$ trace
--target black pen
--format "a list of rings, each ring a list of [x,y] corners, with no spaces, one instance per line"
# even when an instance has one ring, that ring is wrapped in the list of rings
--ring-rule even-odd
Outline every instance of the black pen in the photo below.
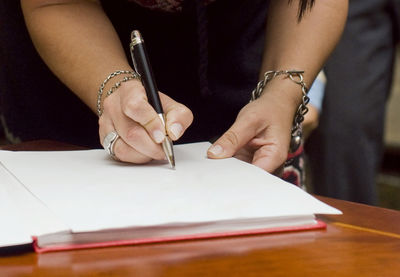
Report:
[[[143,39],[139,31],[134,29],[131,34],[130,50],[133,63],[136,72],[141,78],[142,83],[145,89],[149,103],[152,106],[159,116],[166,129],[166,121],[159,96],[158,90],[152,70],[145,47]],[[166,132],[166,136],[162,143],[162,146],[167,159],[171,167],[171,168],[175,168],[175,161],[172,142],[167,133]]]

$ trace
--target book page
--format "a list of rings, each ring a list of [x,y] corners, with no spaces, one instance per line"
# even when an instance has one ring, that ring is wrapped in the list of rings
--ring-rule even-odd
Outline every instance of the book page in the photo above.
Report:
[[[74,231],[89,231],[127,227],[196,222],[202,222],[237,219],[279,217],[302,215],[311,215],[317,213],[337,214],[339,211],[319,201],[299,188],[280,179],[256,167],[233,158],[216,160],[207,159],[206,154],[209,143],[196,143],[175,146],[176,170],[171,170],[166,162],[155,162],[144,165],[137,165],[118,162],[111,159],[104,150],[44,152],[18,152],[0,151],[0,160],[8,170],[14,174],[25,187],[49,208]]]
[[[39,200],[33,195],[11,174],[0,164],[0,220],[1,224],[0,231],[0,247],[32,243],[32,235],[38,235],[55,232],[70,230],[67,226],[57,219],[55,215]]]
[[[15,180],[9,176],[7,172],[0,166],[0,217],[1,221],[0,234],[0,247],[12,246],[13,245],[19,245],[31,243],[31,234],[24,223],[21,215],[10,197],[8,192],[6,186],[11,186],[15,185]]]

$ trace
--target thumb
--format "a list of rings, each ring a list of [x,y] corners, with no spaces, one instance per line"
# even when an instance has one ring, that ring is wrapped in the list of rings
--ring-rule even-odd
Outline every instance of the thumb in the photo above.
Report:
[[[209,148],[207,152],[207,156],[214,159],[225,158],[231,157],[249,141],[256,136],[256,129],[255,124],[250,124],[251,121],[245,120],[239,116],[235,123]]]

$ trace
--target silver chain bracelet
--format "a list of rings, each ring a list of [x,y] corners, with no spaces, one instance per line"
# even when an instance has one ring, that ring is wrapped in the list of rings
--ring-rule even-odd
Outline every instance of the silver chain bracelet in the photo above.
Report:
[[[106,97],[112,94],[116,89],[120,87],[122,83],[133,79],[138,79],[138,77],[135,72],[135,74],[131,76],[127,76],[123,78],[123,79],[116,83],[107,91],[106,96]]]
[[[99,118],[102,114],[102,107],[101,102],[104,88],[107,83],[114,77],[121,74],[130,74],[130,76],[126,77],[120,81],[115,84],[107,93],[107,96],[111,94],[114,90],[118,88],[122,83],[135,78],[139,79],[139,77],[136,72],[132,71],[122,70],[118,70],[107,76],[107,77],[100,86],[98,91],[97,102],[97,111]]]
[[[304,71],[294,70],[282,70],[280,71],[268,71],[264,73],[264,79],[259,82],[256,87],[252,92],[252,94],[250,102],[255,100],[261,96],[264,88],[267,83],[274,78],[280,75],[285,75],[291,79],[292,81],[301,86],[302,96],[302,102],[299,106],[294,117],[292,129],[291,128],[290,152],[293,153],[298,149],[301,144],[302,130],[301,124],[304,120],[304,116],[308,111],[307,105],[309,101],[309,97],[307,95],[308,89],[304,81],[303,75]]]

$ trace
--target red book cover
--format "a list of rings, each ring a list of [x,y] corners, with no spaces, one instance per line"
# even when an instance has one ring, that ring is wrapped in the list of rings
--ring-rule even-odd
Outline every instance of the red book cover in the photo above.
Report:
[[[190,240],[210,239],[230,237],[240,236],[257,235],[277,233],[285,232],[308,231],[308,230],[325,229],[327,225],[318,219],[315,224],[311,224],[295,226],[278,227],[261,229],[247,230],[240,231],[222,232],[198,234],[166,237],[152,238],[145,238],[128,240],[110,241],[82,244],[68,244],[53,246],[39,247],[37,241],[37,237],[33,237],[33,245],[35,252],[40,253],[74,250],[80,249],[97,248],[120,246],[128,246],[146,244],[157,243],[172,242]]]

